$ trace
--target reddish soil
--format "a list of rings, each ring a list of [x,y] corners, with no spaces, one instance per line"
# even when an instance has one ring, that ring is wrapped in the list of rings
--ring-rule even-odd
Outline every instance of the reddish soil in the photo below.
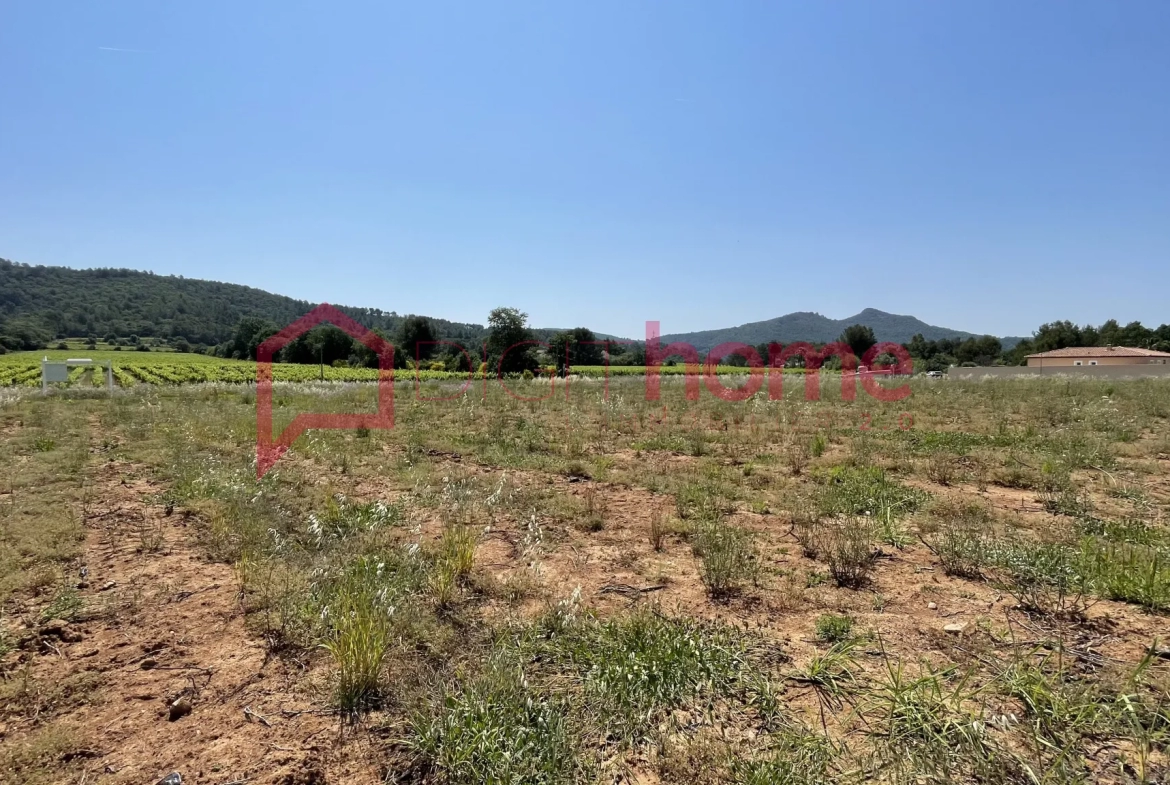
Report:
[[[156,502],[162,489],[138,477],[131,466],[109,463],[94,477],[96,505],[86,512],[85,580],[81,584],[88,620],[72,625],[65,639],[42,638],[41,653],[29,657],[33,678],[43,681],[83,681],[99,684],[57,715],[87,747],[71,754],[84,761],[82,782],[153,783],[172,771],[180,771],[184,783],[281,783],[287,785],[330,782],[360,783],[381,781],[362,734],[342,728],[335,716],[317,713],[323,702],[310,700],[318,688],[315,678],[276,658],[267,658],[265,646],[247,631],[232,568],[205,560],[193,546],[189,522],[179,510],[168,511]],[[163,547],[156,552],[143,552],[142,529],[162,532]],[[168,708],[181,697],[190,702],[190,714],[171,721]],[[8,740],[19,741],[27,728],[10,727]]]

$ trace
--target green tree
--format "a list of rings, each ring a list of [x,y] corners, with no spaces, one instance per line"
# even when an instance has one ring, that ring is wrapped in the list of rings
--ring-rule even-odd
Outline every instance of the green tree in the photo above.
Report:
[[[865,325],[856,324],[846,327],[839,338],[839,341],[849,346],[859,363],[867,351],[877,343],[873,329]]]
[[[235,329],[226,349],[227,356],[242,359],[256,359],[258,346],[269,337],[273,335],[278,331],[275,325],[268,321],[257,317],[245,317],[237,322]],[[131,336],[131,343],[136,342],[136,336]]]
[[[1035,333],[1031,341],[1033,352],[1040,353],[1065,348],[1086,346],[1085,337],[1081,328],[1070,321],[1065,320],[1043,324]]]
[[[1121,329],[1116,319],[1109,319],[1098,328],[1098,341],[1100,345],[1119,345],[1122,341]]]
[[[25,351],[43,349],[48,343],[50,339],[50,333],[41,326],[30,319],[18,318],[13,318],[5,321],[0,328],[0,340],[10,351]]]
[[[423,316],[412,315],[405,318],[399,328],[396,350],[403,354],[403,360],[429,360],[436,351],[436,334],[430,319]]]
[[[959,361],[965,363],[969,362],[978,365],[990,365],[1002,355],[1002,345],[999,339],[993,336],[987,335],[980,337],[967,338],[957,349],[956,356]]]
[[[1134,321],[1126,325],[1121,332],[1122,338],[1121,345],[1139,348],[1147,348],[1154,340],[1154,331],[1147,328],[1138,321]]]
[[[603,355],[603,361],[607,354],[611,366],[645,366],[645,347],[643,343],[634,343],[632,344],[611,344]]]
[[[556,366],[558,375],[564,376],[566,372],[566,362],[569,368],[581,366],[599,365],[604,362],[603,348],[592,331],[582,326],[568,331],[557,333],[548,340],[549,352]]]
[[[354,340],[352,350],[357,365],[369,368],[379,368],[379,358],[377,353],[363,342]],[[394,346],[393,361],[393,367],[397,369],[405,368],[406,352],[401,346]],[[383,330],[375,328],[371,331],[388,343],[392,343]]]
[[[532,340],[532,335],[527,323],[527,314],[515,308],[507,307],[497,307],[488,316],[488,368],[490,373],[497,369],[504,373],[521,373],[525,370],[535,370],[538,366],[532,351],[533,345],[524,343]]]
[[[917,358],[926,359],[930,356],[929,352],[931,347],[922,334],[918,333],[913,336],[908,343],[904,346],[912,357]]]

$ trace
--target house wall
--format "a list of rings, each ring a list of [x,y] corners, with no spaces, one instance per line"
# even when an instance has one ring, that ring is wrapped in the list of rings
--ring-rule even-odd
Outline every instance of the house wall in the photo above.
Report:
[[[967,368],[953,367],[947,373],[947,379],[1018,378],[1037,378],[1042,376],[1088,378],[1122,379],[1127,378],[1165,378],[1170,380],[1170,364],[1142,364],[1134,365],[1063,366],[1038,367],[1011,366]]]
[[[1135,357],[1119,356],[1115,357],[1103,356],[1101,357],[1069,357],[1033,358],[1028,360],[1028,367],[1042,367],[1046,368],[1063,367],[1077,367],[1077,360],[1083,364],[1079,367],[1090,366],[1091,361],[1096,361],[1098,366],[1166,365],[1165,358]]]

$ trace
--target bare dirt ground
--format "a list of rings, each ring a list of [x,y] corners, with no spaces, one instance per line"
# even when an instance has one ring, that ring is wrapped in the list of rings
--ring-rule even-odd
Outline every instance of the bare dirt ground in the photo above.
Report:
[[[158,503],[160,489],[129,464],[108,463],[94,476],[94,506],[85,512],[85,578],[78,572],[80,592],[89,607],[107,610],[57,632],[51,622],[23,642],[31,650],[15,656],[28,658],[32,677],[40,682],[99,685],[59,714],[86,746],[69,752],[81,774],[68,782],[152,783],[177,770],[187,783],[262,783],[379,782],[373,756],[363,755],[363,733],[347,729],[310,699],[316,689],[313,674],[266,654],[266,646],[246,629],[236,577],[231,567],[208,561],[193,544],[190,518]],[[19,737],[22,729],[10,726],[8,736]]]
[[[950,577],[927,541],[945,503],[977,503],[1006,535],[1076,543],[1085,520],[1054,512],[1039,487],[1004,487],[986,456],[954,455],[955,464],[974,467],[944,482],[934,478],[923,455],[887,447],[871,464],[930,501],[898,518],[899,538],[875,534],[865,548],[876,555],[870,577],[856,585],[834,585],[824,556],[807,558],[793,530],[799,496],[837,467],[856,468],[865,453],[843,438],[803,469],[786,465],[781,452],[741,460],[743,449],[708,447],[692,455],[644,447],[600,450],[590,459],[528,456],[433,442],[439,449],[348,435],[317,451],[310,439],[282,459],[283,483],[270,485],[282,514],[238,521],[239,502],[260,494],[252,476],[224,470],[227,453],[239,464],[250,443],[226,444],[220,432],[196,442],[197,417],[185,416],[166,439],[97,447],[97,417],[90,423],[88,460],[75,463],[82,555],[51,579],[13,592],[0,622],[19,633],[7,655],[0,640],[0,686],[15,708],[0,710],[0,752],[36,745],[47,730],[67,732],[69,739],[40,753],[47,763],[11,781],[23,783],[155,783],[178,771],[186,784],[470,782],[418,752],[413,710],[422,705],[436,712],[444,685],[474,682],[463,666],[485,657],[491,637],[537,627],[558,602],[579,592],[581,610],[612,622],[651,606],[670,618],[718,622],[747,632],[770,656],[761,662],[787,718],[845,745],[885,738],[867,716],[893,662],[942,682],[968,670],[983,687],[978,706],[989,717],[1029,717],[1021,698],[996,684],[1013,662],[1042,663],[1055,651],[1063,672],[1050,685],[1101,685],[1101,695],[1118,694],[1120,679],[1166,637],[1165,614],[1093,596],[1085,614],[1040,613],[1025,608],[1001,580]],[[291,549],[268,552],[269,564],[300,571],[306,585],[363,557],[415,548],[435,571],[454,528],[472,530],[473,561],[446,603],[428,581],[416,591],[431,627],[410,644],[419,661],[386,660],[379,699],[342,719],[329,635],[290,646],[270,634],[251,551],[223,552],[211,544],[217,519],[264,541],[301,538]],[[727,755],[765,754],[769,730],[752,710],[714,720],[695,704],[670,706],[653,744],[597,746],[598,782],[758,783],[732,777]],[[1138,441],[1119,443],[1116,463],[1069,470],[1069,495],[1090,500],[1099,523],[1123,523],[1135,517],[1159,533],[1170,496],[1167,456]],[[748,535],[753,561],[733,593],[712,592],[695,509],[716,504],[718,525]],[[835,647],[819,627],[835,614],[846,617],[855,683],[826,717],[824,697],[802,674]],[[1090,750],[1081,769],[1095,781],[1132,782],[1133,744],[1121,732],[1094,728],[1082,734]],[[340,499],[358,522],[361,505],[394,507],[400,516],[376,531],[361,524],[343,535],[360,546],[313,544],[307,523]],[[66,464],[64,436],[37,431],[47,450],[28,443],[11,453],[49,478]],[[202,450],[190,475],[208,483],[183,497],[176,489],[185,477],[169,456],[195,444]],[[1166,769],[1164,748],[1152,745],[1147,759],[1156,773]],[[0,483],[0,503],[15,507],[24,494]],[[77,596],[72,610],[52,618],[65,588]],[[302,603],[313,621],[328,618],[317,606]],[[505,487],[505,501],[492,507],[485,498]],[[24,439],[10,421],[0,436]],[[1003,731],[1004,750],[1021,743]],[[34,508],[21,521],[42,525]],[[456,487],[475,491],[456,501]],[[724,768],[705,778],[694,770]]]

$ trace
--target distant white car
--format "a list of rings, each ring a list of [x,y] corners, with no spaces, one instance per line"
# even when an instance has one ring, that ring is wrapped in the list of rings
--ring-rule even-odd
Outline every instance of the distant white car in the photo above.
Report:
[[[944,374],[939,371],[930,371],[926,374],[928,378],[937,379],[943,378]]]

